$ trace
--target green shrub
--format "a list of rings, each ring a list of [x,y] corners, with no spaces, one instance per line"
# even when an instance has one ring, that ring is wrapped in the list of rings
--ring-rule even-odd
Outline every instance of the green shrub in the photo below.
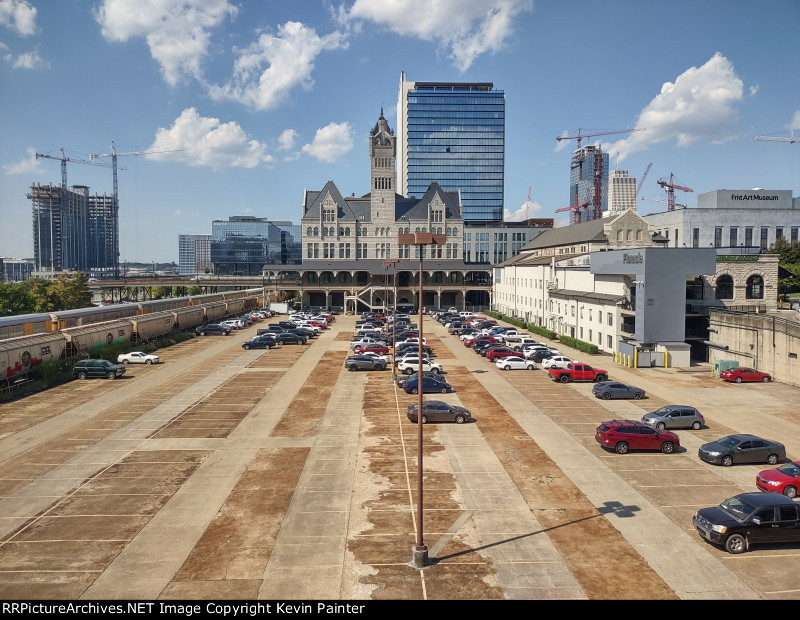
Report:
[[[598,346],[590,343],[566,336],[560,336],[559,341],[565,345],[588,354],[598,354]]]
[[[551,340],[556,340],[560,338],[557,333],[553,331],[543,327],[531,323],[527,325],[527,330],[538,335],[542,336]]]

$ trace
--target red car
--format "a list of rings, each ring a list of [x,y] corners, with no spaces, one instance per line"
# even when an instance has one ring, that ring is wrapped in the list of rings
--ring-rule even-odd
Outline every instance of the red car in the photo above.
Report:
[[[502,358],[513,356],[517,356],[518,354],[508,347],[493,347],[489,349],[486,355],[487,360],[491,361],[495,361]]]
[[[387,346],[377,345],[365,345],[355,347],[354,352],[359,353],[370,352],[378,354],[388,354],[389,350]]]
[[[493,343],[498,342],[492,337],[481,336],[470,339],[464,341],[464,347],[471,347],[477,342],[489,342]]]
[[[628,420],[613,420],[601,423],[597,428],[595,438],[598,443],[607,448],[615,450],[619,454],[625,454],[632,450],[659,450],[664,453],[672,453],[680,447],[679,438],[677,434],[667,431],[659,431],[639,422]]]
[[[322,329],[324,329],[328,328],[328,324],[326,321],[320,320],[312,320],[308,322],[313,326],[318,327]]]
[[[756,485],[761,491],[782,493],[784,495],[791,498],[795,498],[800,487],[800,461],[794,461],[772,469],[762,471],[756,477]]]
[[[720,372],[720,378],[726,381],[739,383],[744,382],[770,382],[772,379],[768,373],[760,372],[752,368],[746,367],[738,367]]]

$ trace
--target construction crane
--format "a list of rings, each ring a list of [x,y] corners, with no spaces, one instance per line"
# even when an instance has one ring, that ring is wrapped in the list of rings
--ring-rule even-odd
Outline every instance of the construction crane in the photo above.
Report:
[[[67,169],[66,164],[67,162],[106,167],[112,167],[108,164],[66,157],[63,148],[60,148],[60,158],[49,154],[35,153],[35,159],[44,158],[61,161],[61,182],[62,192],[66,193],[67,189]]]
[[[581,214],[582,210],[589,206],[592,202],[587,201],[582,204],[579,204],[577,194],[576,195],[576,202],[575,204],[560,208],[555,210],[556,213],[561,212],[567,211],[571,211],[571,224],[580,224],[582,220],[582,216]]]
[[[581,143],[584,138],[586,138],[604,135],[608,135],[646,131],[644,128],[639,128],[620,130],[616,130],[597,132],[586,134],[581,134],[582,129],[579,128],[576,136],[560,136],[556,137],[557,141],[576,139],[577,141],[576,145],[576,150],[581,148]]]
[[[579,128],[576,136],[560,136],[555,139],[558,141],[573,139],[577,140],[577,146],[571,166],[582,166],[583,158],[580,152],[582,139],[596,136],[628,133],[646,131],[644,128],[640,128],[594,132],[586,134],[582,134],[583,129]],[[592,215],[593,219],[600,219],[602,214],[603,164],[602,157],[596,159],[594,168],[593,189],[593,208]],[[580,219],[577,205],[573,205],[567,208],[573,209],[573,220],[576,216]]]
[[[675,195],[674,193],[675,189],[686,192],[693,192],[694,190],[690,188],[678,185],[674,183],[674,176],[671,172],[668,183],[663,177],[657,181],[658,185],[665,189],[667,193],[667,197],[668,211],[674,211],[675,207]]]
[[[791,143],[800,142],[800,137],[794,137],[794,130],[790,130],[790,137],[774,136],[775,135],[767,136],[758,136],[753,139],[755,140],[770,141],[787,142]]]
[[[651,197],[642,197],[642,200],[645,200],[667,204],[669,203],[665,200]],[[674,206],[680,208],[687,208],[687,205],[679,203],[675,203]]]
[[[651,161],[648,165],[637,185],[635,196],[634,205],[638,204],[638,199],[639,193],[642,187],[644,182],[648,175],[653,164]]]
[[[96,154],[89,155],[91,161],[98,158],[109,157],[113,158],[111,163],[113,182],[113,213],[114,221],[118,226],[119,210],[118,183],[118,169],[126,170],[123,168],[118,167],[117,160],[118,156],[137,156],[151,154],[177,151],[183,149],[169,149],[127,152],[118,153],[114,142],[112,140],[110,153]],[[119,258],[117,254],[114,261],[114,273],[115,277],[119,277]],[[116,230],[114,235],[117,236]]]
[[[533,187],[529,186],[528,191],[527,200],[525,208],[525,221],[527,222],[529,215],[529,210],[531,202],[531,196],[532,188]]]

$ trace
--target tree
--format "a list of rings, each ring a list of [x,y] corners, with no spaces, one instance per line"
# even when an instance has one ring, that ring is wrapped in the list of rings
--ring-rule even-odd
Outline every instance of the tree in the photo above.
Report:
[[[7,315],[11,315],[24,314],[33,312],[34,305],[32,297],[26,287],[21,284],[15,283],[4,283],[0,282],[0,316]]]
[[[52,285],[52,291],[59,309],[64,310],[90,307],[92,304],[92,294],[88,287],[88,280],[85,274],[81,273],[62,273],[57,276]]]
[[[27,281],[24,284],[31,298],[33,306],[31,312],[49,312],[60,309],[57,305],[57,300],[52,290],[52,282],[41,278],[32,278]]]

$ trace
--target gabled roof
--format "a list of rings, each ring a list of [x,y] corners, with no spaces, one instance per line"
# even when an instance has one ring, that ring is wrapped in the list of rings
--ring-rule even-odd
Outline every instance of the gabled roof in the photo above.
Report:
[[[536,249],[554,247],[579,243],[598,242],[607,242],[604,232],[604,225],[609,223],[610,219],[598,219],[564,227],[548,229],[537,236],[522,248],[522,251]]]
[[[357,214],[343,197],[333,181],[328,181],[320,192],[306,192],[306,203],[303,218],[319,218],[321,214],[322,203],[329,194],[335,203],[338,211],[337,216],[338,220],[358,220]]]
[[[454,192],[445,192],[438,183],[433,182],[421,199],[419,199],[406,213],[396,213],[396,219],[403,217],[407,220],[428,220],[428,206],[434,198],[437,194],[445,206],[445,219],[452,218],[460,218],[461,214],[460,203],[458,199],[458,194]]]

